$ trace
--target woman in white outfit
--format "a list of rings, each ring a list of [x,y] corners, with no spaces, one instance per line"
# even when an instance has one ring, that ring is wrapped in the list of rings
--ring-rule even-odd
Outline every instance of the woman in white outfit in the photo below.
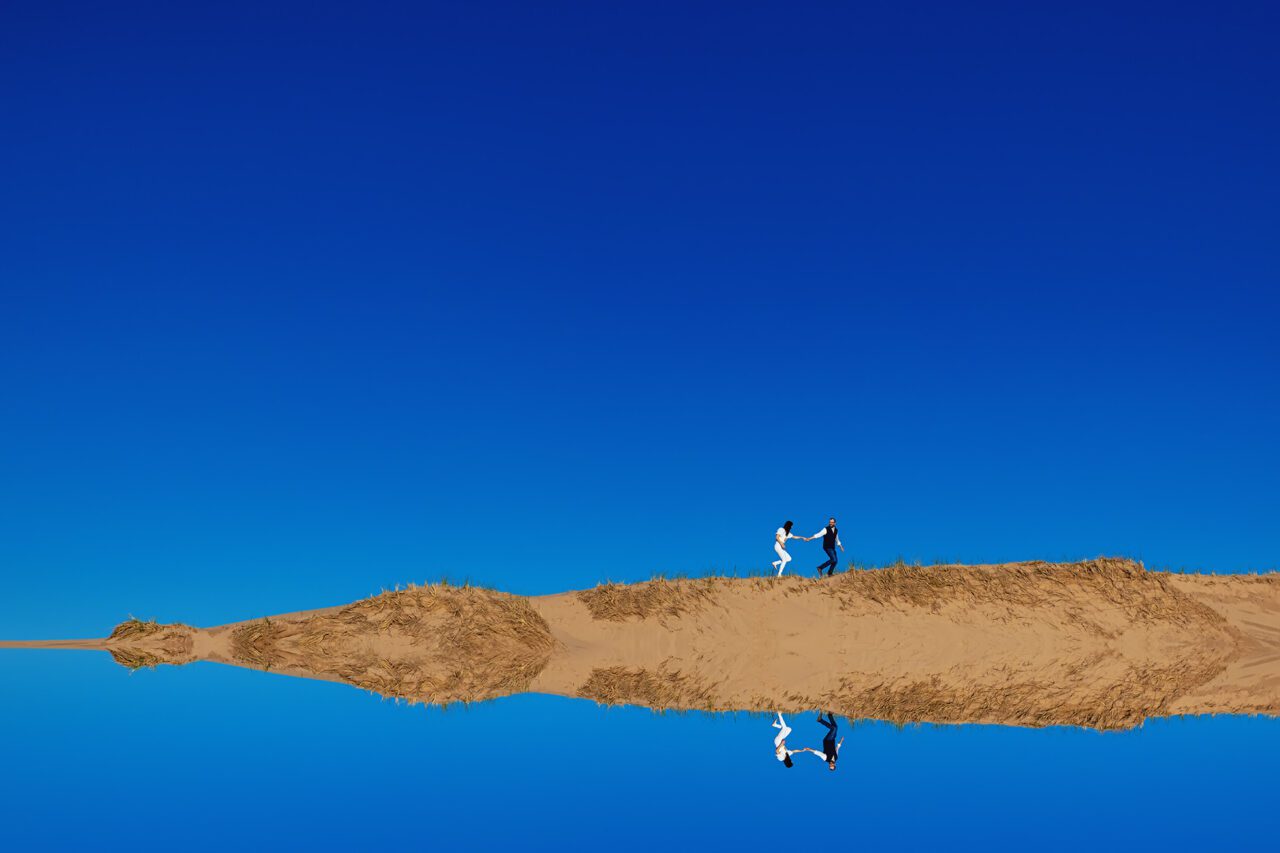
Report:
[[[786,551],[786,540],[804,538],[796,536],[791,533],[793,522],[789,520],[775,532],[775,544],[774,548],[780,559],[772,562],[773,567],[777,568],[777,576],[781,577],[792,557]]]
[[[805,749],[791,750],[786,749],[786,739],[792,730],[785,722],[780,712],[777,712],[777,719],[771,726],[780,730],[774,739],[775,757],[789,769],[794,765],[791,756],[798,752],[805,751]]]

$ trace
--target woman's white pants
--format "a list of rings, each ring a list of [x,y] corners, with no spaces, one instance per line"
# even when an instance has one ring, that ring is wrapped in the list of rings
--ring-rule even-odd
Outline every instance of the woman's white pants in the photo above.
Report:
[[[792,558],[782,546],[781,543],[775,542],[775,551],[781,559],[772,563],[778,570],[777,576],[781,576],[784,572],[788,563]]]
[[[775,750],[775,754],[779,761],[783,760],[789,752],[782,747],[783,742],[793,730],[787,726],[780,713],[778,713],[778,720],[771,725],[775,728],[781,729],[774,740]]]

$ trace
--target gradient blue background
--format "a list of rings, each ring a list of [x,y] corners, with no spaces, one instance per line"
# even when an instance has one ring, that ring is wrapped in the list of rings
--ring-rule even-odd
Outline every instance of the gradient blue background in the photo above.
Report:
[[[834,512],[853,560],[991,560],[1129,555],[1155,566],[1241,572],[1280,564],[1279,432],[1280,108],[1275,4],[452,4],[67,4],[15,1],[0,13],[0,637],[101,636],[126,615],[208,624],[347,601],[399,583],[451,576],[531,594],[666,573],[766,566],[774,528],[789,517],[807,534]],[[1175,808],[1179,797],[1246,815],[1278,747],[1271,721],[1167,721],[1130,734],[862,728],[867,773],[778,775],[756,721],[674,718],[527,696],[448,715],[379,704],[356,691],[204,666],[127,676],[103,656],[3,653],[5,760],[0,809],[111,845],[129,840],[346,839],[354,816],[383,815],[382,840],[457,845],[473,827],[542,838],[812,843],[830,794],[848,803],[846,841],[908,829],[939,842],[955,820],[976,840],[1199,838],[1230,831]],[[183,779],[159,814],[101,786],[118,775]],[[647,795],[669,799],[671,822],[635,820],[623,808]],[[501,768],[478,756],[496,725],[514,753]],[[612,765],[574,754],[606,737],[618,741]],[[396,829],[398,814],[437,815],[418,834]],[[1177,816],[1156,828],[1133,818],[1142,806]],[[548,727],[569,731],[558,747],[536,737]],[[69,801],[89,820],[77,831],[65,819]],[[539,812],[553,803],[570,825]]]

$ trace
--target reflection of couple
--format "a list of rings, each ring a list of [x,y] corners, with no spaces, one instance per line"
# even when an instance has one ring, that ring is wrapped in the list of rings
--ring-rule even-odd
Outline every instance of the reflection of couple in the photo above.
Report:
[[[832,713],[828,712],[826,721],[819,713],[818,720],[827,730],[823,740],[823,748],[821,752],[810,748],[788,749],[786,745],[786,739],[793,731],[786,723],[779,711],[776,719],[772,726],[780,730],[774,740],[776,758],[788,768],[793,766],[791,755],[801,752],[808,752],[817,756],[827,764],[830,770],[834,771],[843,739],[836,740],[838,731],[836,722]]]
[[[771,564],[777,569],[777,576],[781,577],[791,559],[786,549],[786,542],[791,539],[798,539],[802,541],[809,541],[822,536],[824,550],[829,560],[817,567],[817,573],[820,578],[823,570],[827,570],[827,576],[831,576],[838,562],[836,550],[845,551],[839,539],[836,520],[833,516],[824,528],[810,537],[798,536],[791,533],[793,523],[789,520],[775,532],[775,551],[780,558]]]

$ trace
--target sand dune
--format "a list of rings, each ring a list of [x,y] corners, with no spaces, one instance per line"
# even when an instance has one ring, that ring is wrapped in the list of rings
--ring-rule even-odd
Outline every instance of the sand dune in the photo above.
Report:
[[[1216,576],[1149,572],[1130,560],[1102,559],[1078,563],[903,567],[853,572],[822,580],[797,577],[658,581],[527,598],[484,589],[435,585],[392,592],[340,607],[277,616],[210,628],[126,621],[104,640],[43,645],[105,649],[126,667],[213,661],[350,684],[390,697],[433,703],[474,701],[530,691],[662,709],[797,711],[824,708],[846,716],[903,722],[986,723],[1026,726],[1073,725],[1104,729],[1129,728],[1153,716],[1213,713],[1280,714],[1280,575]]]

